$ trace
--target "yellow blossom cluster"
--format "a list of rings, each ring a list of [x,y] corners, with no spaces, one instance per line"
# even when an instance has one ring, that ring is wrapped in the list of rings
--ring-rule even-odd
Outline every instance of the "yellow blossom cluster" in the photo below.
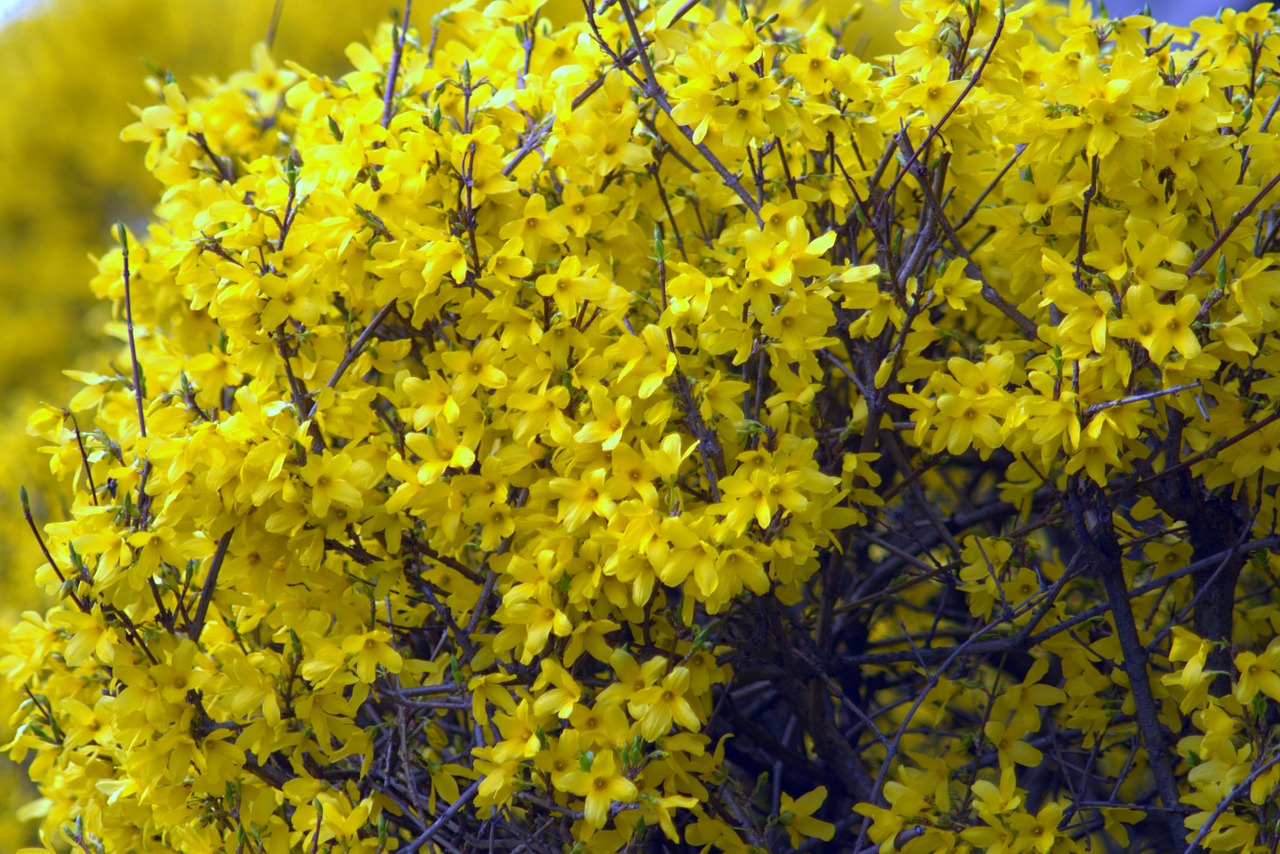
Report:
[[[5,93],[0,105],[6,131],[0,138],[0,154],[8,165],[0,209],[0,247],[7,262],[0,272],[0,290],[10,330],[0,343],[0,375],[5,389],[48,388],[73,357],[96,348],[104,312],[89,312],[87,281],[94,267],[85,257],[108,249],[107,229],[116,219],[142,220],[154,202],[156,183],[132,148],[115,142],[121,126],[130,120],[128,105],[152,98],[142,83],[149,70],[188,81],[192,75],[227,74],[242,65],[252,45],[267,36],[273,22],[270,2],[198,0],[180,4],[148,0],[48,0],[0,29],[0,77]],[[336,71],[347,42],[381,22],[386,12],[379,4],[331,4],[308,0],[292,0],[282,8],[275,26],[275,48],[299,61]],[[211,21],[216,21],[217,38],[211,38]]]
[[[42,559],[20,510],[17,490],[24,483],[41,518],[61,514],[58,491],[26,430],[26,416],[40,399],[63,400],[71,386],[61,371],[86,358],[114,359],[115,347],[104,348],[98,334],[110,308],[96,303],[86,283],[95,268],[91,257],[109,249],[108,227],[117,219],[143,222],[154,201],[156,183],[133,148],[118,141],[119,128],[130,119],[128,102],[141,103],[152,97],[142,82],[148,70],[168,69],[185,82],[194,74],[228,74],[243,63],[253,45],[269,33],[273,8],[260,0],[187,0],[181,4],[152,0],[46,0],[29,6],[0,29],[0,158],[6,166],[0,173],[0,304],[7,322],[0,343],[0,440],[7,452],[0,478],[0,636],[20,620],[23,609],[48,603],[42,592],[31,584],[31,571]],[[323,69],[339,69],[348,41],[382,21],[386,12],[381,3],[334,4],[308,0],[291,0],[275,22],[275,49]],[[20,807],[34,796],[20,769],[0,758],[0,851],[16,851],[29,836]],[[0,680],[0,740],[12,737],[7,721],[21,699],[20,686]]]
[[[164,78],[122,138],[140,143],[162,193],[146,230],[119,224],[92,287],[114,310],[105,332],[123,343],[110,367],[74,372],[75,396],[29,418],[67,492],[65,517],[31,522],[44,557],[36,578],[60,603],[12,631],[0,668],[27,696],[10,750],[41,788],[44,842],[96,851],[762,850],[1071,852],[1096,846],[1262,852],[1276,845],[1280,782],[1280,613],[1277,609],[1280,371],[1280,148],[1269,128],[1280,99],[1280,20],[1264,5],[1177,29],[1140,15],[1111,21],[1084,4],[911,0],[895,53],[861,57],[846,47],[859,13],[786,0],[733,4],[615,0],[547,18],[538,0],[496,0],[404,15],[346,50],[352,70],[328,77],[258,49],[253,66],[201,91]]]

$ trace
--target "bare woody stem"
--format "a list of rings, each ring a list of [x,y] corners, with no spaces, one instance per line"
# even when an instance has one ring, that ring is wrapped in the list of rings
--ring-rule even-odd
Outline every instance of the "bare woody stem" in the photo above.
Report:
[[[1194,455],[1171,466],[1153,474],[1134,484],[1133,490],[1139,490],[1148,486],[1155,481],[1163,479],[1185,470],[1206,459],[1213,457],[1223,450],[1241,441],[1280,419],[1280,409],[1258,421],[1236,434]]]
[[[233,166],[230,158],[224,158],[216,154],[212,149],[206,136],[200,132],[193,132],[191,136],[208,158],[218,172],[219,177],[224,181],[230,184],[235,184],[235,175]]]
[[[601,87],[605,83],[606,75],[601,75],[576,96],[571,103],[571,108],[575,110]],[[669,23],[673,24],[679,21],[702,2],[702,0],[687,0],[673,16]],[[623,52],[621,59],[628,64],[635,59],[638,49],[635,45]]]
[[[405,7],[393,54],[390,62],[384,94],[384,102],[381,124],[383,128],[388,128],[393,114],[394,96],[409,24],[412,6],[412,0],[406,0]]]
[[[394,298],[380,309],[361,333],[351,347],[344,355],[341,361],[326,383],[326,388],[334,388],[346,371],[358,356],[365,346],[375,333],[388,314],[394,309],[396,302]],[[304,420],[310,420],[315,417],[318,406],[318,395],[312,402],[310,407],[305,416]]]
[[[538,149],[546,139],[554,125],[555,113],[551,112],[529,130],[517,151],[512,158],[502,169],[502,175],[507,178],[531,152]],[[474,162],[474,153],[471,160]]]
[[[439,832],[450,819],[475,797],[478,792],[481,781],[477,780],[460,795],[456,801],[443,811],[435,821],[418,837],[414,840],[404,849],[407,854],[415,854],[428,844],[433,837]]]
[[[1147,753],[1159,797],[1165,809],[1162,814],[1173,844],[1181,843],[1185,833],[1181,818],[1182,810],[1177,780],[1171,759],[1170,745],[1159,718],[1159,711],[1149,681],[1148,654],[1139,637],[1122,563],[1122,550],[1112,520],[1112,510],[1102,490],[1097,485],[1073,476],[1067,487],[1067,502],[1086,563],[1101,580],[1106,591],[1122,656],[1122,665],[1129,679],[1129,689],[1133,697],[1137,726]]]
[[[96,485],[93,477],[88,455],[78,423],[73,413],[69,410],[64,410],[65,416],[71,420],[76,439],[77,445],[81,458],[82,466],[90,492],[90,496],[95,507],[99,504]]]
[[[719,478],[726,473],[723,448],[714,430],[707,425],[693,396],[692,382],[679,366],[678,355],[673,332],[668,326],[666,333],[668,348],[674,359],[673,384],[681,400],[681,405],[685,412],[686,424],[697,440],[697,447],[708,481],[710,496],[716,504],[720,501]],[[655,250],[658,276],[664,312],[667,307],[665,249],[659,232],[655,227]]]
[[[44,556],[57,576],[62,582],[68,594],[82,612],[88,614],[92,612],[92,600],[82,598],[71,588],[48,548],[31,513],[28,496],[25,487],[20,487],[19,492],[21,505],[24,518],[35,537]],[[127,636],[146,656],[153,665],[159,662],[147,646],[131,617],[124,611],[120,610],[109,604],[103,604],[101,608],[104,615],[109,615],[118,620],[123,627]],[[90,584],[90,578],[82,568],[79,579],[86,584]]]
[[[144,390],[139,360],[137,354],[133,317],[131,293],[131,276],[128,238],[126,229],[123,223],[117,223],[118,235],[122,251],[122,259],[127,337],[130,353],[132,371],[133,387],[136,403],[140,433],[143,438],[147,437],[144,406]]]
[[[1245,779],[1236,785],[1216,806],[1185,850],[1185,854],[1195,854],[1203,850],[1199,844],[1208,836],[1217,820],[1237,799],[1248,793],[1252,785],[1256,780],[1275,766],[1280,763],[1280,751],[1260,764],[1256,764]]]
[[[1097,403],[1085,408],[1082,419],[1086,422],[1099,412],[1112,408],[1126,405],[1131,403],[1147,401],[1203,387],[1201,380],[1195,382],[1149,392],[1127,396],[1119,399]]]
[[[211,562],[209,570],[201,590],[195,613],[191,619],[186,632],[189,639],[196,642],[202,632],[210,602],[216,589],[219,575],[227,553],[232,536],[234,530],[228,530],[219,540]]]
[[[1257,207],[1261,202],[1280,182],[1280,173],[1278,173],[1233,217],[1229,223],[1208,247],[1199,253],[1187,270],[1185,275],[1190,278],[1200,271],[1239,226]]]
[[[117,229],[122,252],[122,271],[124,286],[126,326],[132,373],[132,380],[139,425],[140,436],[145,439],[147,435],[145,416],[143,376],[137,353],[135,332],[133,319],[131,277],[128,236],[124,223],[117,222]],[[150,500],[146,490],[146,486],[151,469],[150,460],[144,460],[140,476],[138,491],[139,526],[145,528],[148,520]],[[163,605],[158,601],[157,604],[164,613]]]
[[[270,21],[268,27],[264,42],[267,48],[271,49],[278,31],[279,24],[285,3],[285,0],[275,0]]]
[[[754,215],[759,226],[764,227],[758,203],[745,188],[738,177],[734,175],[704,142],[696,141],[692,130],[674,118],[672,108],[648,58],[644,43],[628,0],[618,0],[633,38],[633,47],[640,60],[646,79],[640,82],[645,92],[658,106],[712,167],[727,187],[731,189]],[[587,4],[588,20],[600,46],[612,59],[619,70],[632,74],[628,62],[611,49],[594,22],[594,12],[590,7],[591,0],[583,0]]]
[[[928,696],[951,666],[971,647],[977,644],[981,636],[1003,622],[1002,617],[991,622],[952,649],[948,649],[946,658],[934,673],[929,676],[923,689],[919,691],[891,740],[874,781],[867,801],[874,804],[888,804],[883,799],[883,787],[900,749],[901,743],[915,715],[926,700]],[[853,850],[861,851],[871,825],[871,821],[863,821]]]
[[[33,517],[29,504],[29,499],[25,486],[20,486],[19,490],[20,502],[24,519],[35,537],[43,555],[63,585],[68,594],[82,612],[88,613],[88,606],[71,587],[48,548]]]
[[[917,180],[923,197],[934,215],[941,230],[956,252],[965,261],[965,275],[979,282],[983,299],[1011,320],[1030,337],[1035,338],[1037,334],[1037,325],[989,284],[956,233],[928,182],[922,166],[917,163]],[[904,151],[910,151],[910,145],[904,134],[897,134],[897,141]],[[911,159],[918,155],[920,147],[912,153]]]
[[[921,144],[908,159],[903,168],[893,180],[884,195],[881,205],[882,208],[894,194],[898,184],[906,173],[912,169],[921,153],[927,150],[942,128],[979,82],[986,67],[993,55],[1002,35],[1006,19],[1004,1],[1001,0],[997,16],[996,29],[978,67],[967,83],[965,87],[935,125],[930,130]]]

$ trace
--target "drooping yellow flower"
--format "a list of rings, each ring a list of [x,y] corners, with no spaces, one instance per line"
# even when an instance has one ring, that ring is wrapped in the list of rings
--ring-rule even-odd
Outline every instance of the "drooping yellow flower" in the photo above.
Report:
[[[833,840],[836,828],[833,824],[816,818],[812,815],[825,803],[827,795],[826,787],[819,786],[795,800],[784,791],[781,795],[778,821],[786,830],[792,846],[799,847],[805,839],[817,839],[829,842]]]
[[[561,781],[565,789],[585,799],[584,816],[589,826],[597,828],[603,827],[608,819],[609,809],[614,803],[630,803],[637,797],[638,791],[634,783],[620,774],[614,750],[605,750],[587,758],[584,754],[584,760],[580,765],[580,769],[565,774]]]
[[[1235,656],[1234,663],[1239,676],[1234,692],[1237,699],[1244,704],[1250,702],[1256,694],[1262,693],[1276,701],[1280,701],[1280,660],[1280,639],[1275,639],[1269,644],[1264,652],[1260,655],[1247,651],[1242,651]]]

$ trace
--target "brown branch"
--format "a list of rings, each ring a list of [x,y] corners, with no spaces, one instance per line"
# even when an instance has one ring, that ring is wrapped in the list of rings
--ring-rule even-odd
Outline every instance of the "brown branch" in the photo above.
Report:
[[[133,387],[139,424],[140,434],[144,439],[147,435],[144,408],[144,390],[140,365],[137,355],[134,327],[131,294],[131,277],[129,259],[129,247],[127,233],[123,223],[117,222],[119,242],[121,243],[127,337],[129,346],[133,380]]]
[[[20,503],[23,516],[34,536],[45,558],[59,579],[63,588],[82,612],[89,613],[89,607],[71,587],[48,548],[33,517],[30,507],[28,494],[24,486],[19,486]]]
[[[1201,270],[1244,220],[1280,182],[1280,173],[1278,173],[1238,212],[1231,219],[1227,227],[1216,237],[1212,243],[1198,254],[1186,272],[1188,280]]]
[[[1123,568],[1122,551],[1113,523],[1111,507],[1100,487],[1090,481],[1073,476],[1067,487],[1067,496],[1077,537],[1087,565],[1100,577],[1106,590],[1122,655],[1122,665],[1128,677],[1129,689],[1134,701],[1137,724],[1155,780],[1159,796],[1166,810],[1162,814],[1172,842],[1176,844],[1184,838],[1183,815],[1171,747],[1167,735],[1159,718],[1159,710],[1150,686],[1147,651],[1138,634]]]
[[[412,6],[412,0],[405,0],[405,7],[394,50],[391,58],[384,95],[384,103],[381,124],[383,128],[389,127],[393,112],[394,95],[403,54],[408,29]]]
[[[885,193],[879,207],[883,209],[893,195],[904,174],[911,170],[921,152],[927,150],[942,128],[977,84],[994,53],[996,46],[1002,35],[1006,19],[1003,2],[997,16],[996,29],[979,65],[963,90],[931,129],[922,143],[910,156],[902,169],[894,179]]]
[[[635,22],[634,14],[627,0],[618,0],[632,35],[634,47],[644,70],[646,79],[641,81],[630,70],[629,63],[610,48],[595,22],[590,0],[585,0],[588,22],[601,49],[613,59],[616,67],[631,76],[654,101],[686,138],[703,156],[716,172],[727,187],[734,191],[754,215],[760,228],[764,225],[757,202],[747,191],[738,177],[732,174],[704,142],[695,141],[693,130],[674,119],[673,109],[657,79],[644,47],[644,41]]]
[[[197,642],[205,623],[208,608],[217,586],[217,581],[231,541],[233,530],[227,530],[219,540],[211,562],[209,570],[201,590],[195,613],[187,627],[186,633],[188,638]]]
[[[229,184],[234,184],[236,179],[233,166],[230,159],[221,157],[214,153],[204,134],[200,132],[194,132],[189,135],[195,141],[214,166],[222,180]]]
[[[474,798],[478,792],[481,781],[477,780],[460,795],[456,801],[443,811],[427,829],[404,849],[405,854],[417,854],[443,827],[448,821]]]
[[[943,233],[955,251],[965,261],[965,275],[979,282],[983,299],[1010,319],[1028,336],[1035,340],[1038,333],[1037,324],[1026,316],[1015,306],[1003,297],[987,280],[972,258],[947,217],[940,202],[928,182],[922,166],[916,176],[922,195]],[[903,151],[911,153],[911,162],[918,155],[923,145],[913,152],[904,132],[895,136]]]
[[[386,317],[396,305],[396,299],[392,298],[381,308],[347,351],[332,375],[326,383],[326,388],[334,388],[345,372],[355,360]],[[307,412],[304,420],[314,419],[318,405],[318,394]]]
[[[592,95],[602,87],[607,77],[607,71],[585,88],[571,103],[571,108],[575,110]],[[678,22],[694,8],[701,4],[702,0],[687,0],[673,16],[670,25]],[[623,61],[628,64],[636,58],[637,49],[634,45],[626,49],[622,55]]]
[[[1211,831],[1217,820],[1235,800],[1247,793],[1255,780],[1280,763],[1280,752],[1277,752],[1264,762],[1254,767],[1246,777],[1231,790],[1215,807],[1185,850],[1185,854],[1195,854],[1201,850],[1200,844]]]

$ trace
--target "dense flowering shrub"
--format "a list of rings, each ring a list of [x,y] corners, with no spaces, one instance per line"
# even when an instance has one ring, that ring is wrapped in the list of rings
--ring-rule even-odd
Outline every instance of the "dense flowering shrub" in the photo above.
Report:
[[[26,436],[26,418],[39,399],[64,400],[72,386],[60,371],[100,352],[113,359],[116,347],[103,348],[98,333],[110,307],[95,301],[86,283],[95,266],[89,257],[109,249],[109,225],[120,218],[144,223],[158,186],[133,147],[117,141],[120,127],[131,119],[127,103],[146,103],[154,98],[142,84],[148,68],[169,69],[187,86],[192,74],[227,74],[245,63],[252,45],[268,34],[273,8],[260,0],[45,0],[0,29],[0,163],[0,307],[6,320],[0,343],[0,440],[6,453],[0,484],[0,635],[20,620],[23,609],[48,605],[42,592],[31,583],[31,572],[43,560],[22,516],[17,489],[24,483],[40,518],[61,515],[59,489],[36,451],[40,443]],[[386,17],[381,3],[334,4],[312,0],[290,0],[277,21],[274,43],[279,52],[321,69],[340,69],[345,45]],[[20,769],[0,757],[0,851],[16,851],[26,840],[20,807],[35,796]],[[13,736],[7,723],[21,696],[18,687],[0,679],[0,744]],[[218,20],[214,38],[208,22]]]
[[[121,126],[130,120],[128,105],[155,98],[142,84],[148,68],[172,72],[188,87],[191,75],[228,74],[243,65],[253,44],[263,39],[270,27],[273,5],[255,0],[193,0],[180,4],[149,0],[51,0],[0,30],[0,77],[5,93],[0,105],[6,131],[0,138],[0,154],[8,166],[0,176],[0,248],[7,262],[0,272],[0,296],[11,325],[0,343],[0,377],[6,390],[47,383],[96,342],[103,313],[88,314],[90,326],[79,322],[89,297],[85,283],[93,268],[85,256],[108,249],[106,230],[115,220],[141,221],[154,202],[156,183],[131,147],[113,144]],[[284,55],[326,69],[339,69],[344,46],[386,16],[380,4],[334,4],[308,0],[290,0],[279,15],[274,47]],[[216,38],[209,37],[211,20],[218,21]]]
[[[530,0],[500,0],[387,27],[347,52],[355,70],[332,79],[258,53],[255,66],[200,95],[169,81],[123,136],[140,142],[164,192],[146,234],[120,226],[93,286],[116,310],[107,331],[124,343],[113,369],[79,373],[80,392],[30,419],[70,492],[67,518],[33,526],[47,555],[37,577],[62,603],[13,632],[3,667],[29,696],[12,750],[43,789],[46,833],[86,850],[688,850],[1075,851],[1098,847],[1265,852],[1276,845],[1280,778],[1280,612],[1276,607],[1280,281],[1277,277],[1277,21],[1265,6],[1176,30],[1147,18],[1097,19],[1088,8],[913,0],[897,54],[863,60],[841,47],[852,20],[809,14],[804,4],[608,3],[553,26]]]

